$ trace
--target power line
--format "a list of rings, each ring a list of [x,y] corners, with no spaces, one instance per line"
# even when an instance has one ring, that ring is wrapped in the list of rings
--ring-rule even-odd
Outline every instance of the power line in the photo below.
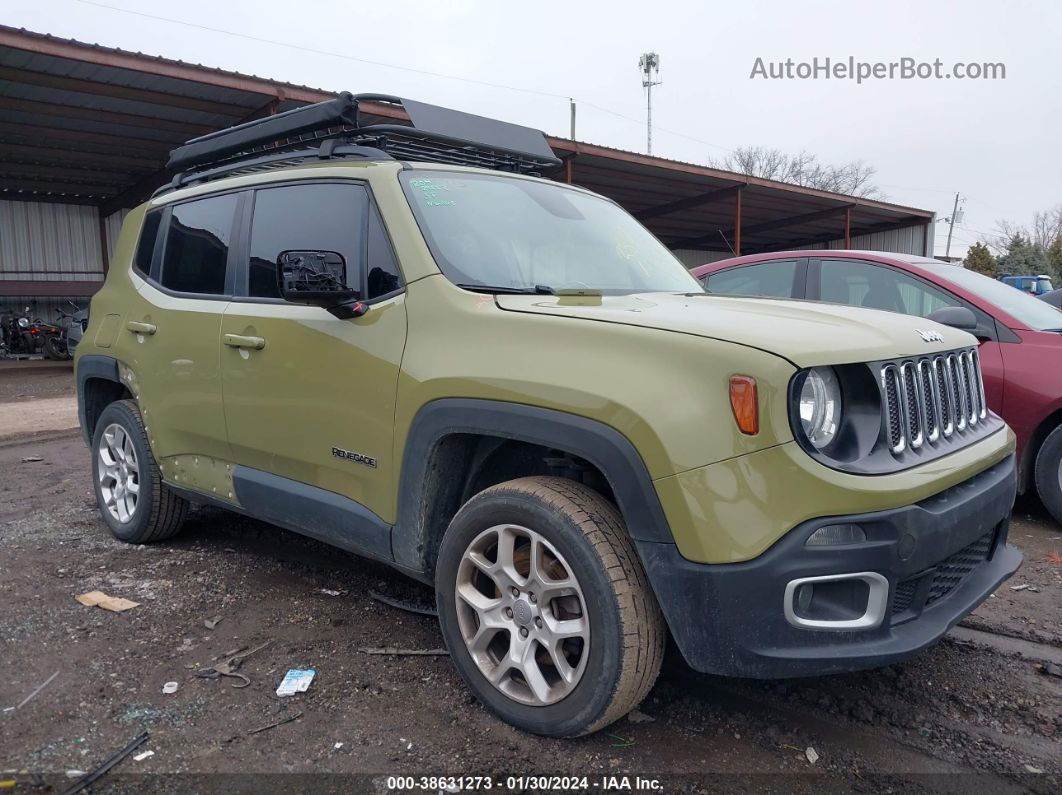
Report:
[[[325,55],[350,61],[408,72],[421,75],[453,80],[496,88],[567,100],[567,95],[498,83],[393,64],[361,58],[342,53],[304,46],[239,32],[157,15],[131,9],[114,6],[94,0],[74,0],[80,3],[119,12],[205,31],[227,35],[243,39],[320,55]]]

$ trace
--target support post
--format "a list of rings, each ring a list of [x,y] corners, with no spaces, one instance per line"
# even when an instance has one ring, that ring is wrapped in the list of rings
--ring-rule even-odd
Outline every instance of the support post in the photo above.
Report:
[[[107,234],[105,216],[101,208],[97,206],[98,222],[98,227],[101,250],[102,269],[105,277],[109,270],[109,258]]]
[[[850,224],[851,208],[846,206],[844,216],[844,248],[849,249],[851,245]]]
[[[566,184],[572,184],[572,162],[574,159],[574,155],[564,158],[564,180]]]
[[[742,216],[742,195],[743,191],[739,189],[736,193],[735,198],[734,241],[734,252],[736,256],[741,256]]]

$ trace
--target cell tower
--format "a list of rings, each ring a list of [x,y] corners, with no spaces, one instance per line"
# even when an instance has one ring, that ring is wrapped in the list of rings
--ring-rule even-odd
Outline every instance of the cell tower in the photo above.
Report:
[[[649,52],[642,55],[639,60],[639,68],[643,75],[642,84],[647,93],[647,154],[652,154],[652,87],[662,84],[659,78],[659,66],[660,62],[659,55],[654,52]]]

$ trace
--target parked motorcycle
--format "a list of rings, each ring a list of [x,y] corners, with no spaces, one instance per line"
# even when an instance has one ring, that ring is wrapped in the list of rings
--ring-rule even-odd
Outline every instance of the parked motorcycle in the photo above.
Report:
[[[67,301],[74,311],[72,313],[60,308],[58,313],[64,322],[63,326],[64,358],[69,359],[73,358],[76,348],[88,326],[88,309],[83,309],[72,301]]]
[[[37,344],[35,336],[32,331],[32,324],[28,315],[29,311],[28,306],[24,314],[9,312],[0,317],[0,353],[6,356],[29,355],[35,353],[37,349]]]
[[[68,360],[66,341],[66,330],[61,326],[45,322],[38,318],[31,324],[30,333],[36,338],[39,348],[47,359],[56,360]]]

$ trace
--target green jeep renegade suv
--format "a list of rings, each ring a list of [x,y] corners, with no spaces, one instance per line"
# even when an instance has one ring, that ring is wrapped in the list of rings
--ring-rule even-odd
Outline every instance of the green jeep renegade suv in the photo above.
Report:
[[[844,307],[707,295],[666,248],[614,203],[587,191],[526,175],[558,164],[540,132],[418,103],[402,102],[413,124],[363,124],[355,96],[340,98],[193,140],[170,156],[177,177],[126,218],[106,282],[95,298],[76,364],[80,418],[102,516],[117,538],[134,543],[156,542],[177,533],[191,503],[220,505],[384,562],[435,587],[442,632],[458,671],[478,697],[502,718],[532,732],[565,737],[598,730],[635,708],[657,677],[667,634],[698,671],[754,678],[820,674],[884,665],[931,645],[1017,569],[1022,556],[1005,541],[1015,489],[1013,434],[986,406],[975,340],[963,332],[899,314]]]

